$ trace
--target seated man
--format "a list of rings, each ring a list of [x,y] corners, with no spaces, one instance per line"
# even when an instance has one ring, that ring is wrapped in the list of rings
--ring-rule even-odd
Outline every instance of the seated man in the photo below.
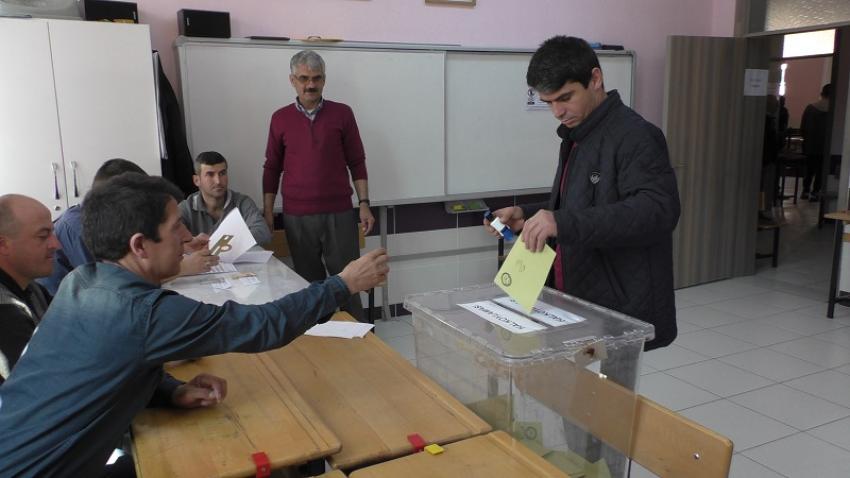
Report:
[[[75,205],[65,211],[55,223],[55,234],[62,246],[54,256],[52,273],[47,277],[38,279],[39,283],[44,286],[51,295],[55,295],[63,278],[72,270],[80,265],[95,261],[84,242],[82,235],[82,205]],[[181,263],[180,275],[190,275],[209,271],[211,267],[218,263],[218,258],[210,255],[206,248],[207,239],[205,235],[201,235],[187,245],[186,252],[190,254]],[[107,161],[97,170],[92,185],[92,190],[112,178],[125,173],[147,174],[142,168],[130,161],[118,157]]]
[[[182,192],[163,178],[124,174],[89,192],[83,205],[83,233],[86,245],[98,261],[75,268],[65,279],[24,354],[6,382],[0,388],[0,476],[98,476],[106,460],[136,415],[163,381],[163,363],[231,352],[259,352],[283,346],[317,323],[325,320],[354,294],[372,287],[385,279],[388,272],[386,251],[376,250],[347,265],[340,274],[263,305],[243,305],[231,302],[218,306],[202,303],[160,288],[161,280],[178,272],[185,242],[192,240],[176,207]],[[214,403],[220,394],[220,383],[202,378],[188,384],[207,392],[182,398],[178,388],[172,395],[172,401],[185,407]]]
[[[37,200],[22,195],[9,194],[0,197],[0,385],[8,377],[48,307],[51,295],[33,279],[49,276],[53,265],[53,256],[61,246],[54,233],[54,229],[49,210]]]
[[[55,295],[61,281],[71,270],[80,265],[95,261],[82,240],[81,205],[74,205],[64,212],[55,223],[55,234],[62,246],[54,256],[52,273],[47,277],[37,281],[46,288],[51,295]],[[92,189],[112,178],[126,172],[133,172],[141,174],[147,174],[144,170],[133,162],[118,158],[107,160],[96,172],[92,185]]]
[[[191,195],[179,204],[180,213],[190,232],[194,235],[212,233],[231,210],[238,208],[257,244],[265,244],[271,241],[271,232],[256,204],[250,197],[228,189],[228,165],[226,160],[220,153],[211,151],[199,154],[195,160],[195,172],[193,180],[199,191]]]

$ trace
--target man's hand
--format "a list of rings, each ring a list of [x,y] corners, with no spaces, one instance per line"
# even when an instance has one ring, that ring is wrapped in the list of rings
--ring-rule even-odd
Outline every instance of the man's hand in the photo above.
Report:
[[[191,408],[212,406],[221,402],[225,397],[227,393],[227,383],[225,379],[207,374],[199,374],[190,381],[178,387],[173,393],[171,399],[174,406],[182,408]]]
[[[219,257],[211,254],[208,248],[203,248],[183,258],[180,265],[180,275],[192,275],[210,271],[211,268],[219,263]]]
[[[361,202],[359,209],[359,213],[360,221],[364,236],[368,235],[374,226],[375,220],[370,208],[367,204]]]
[[[191,253],[199,250],[208,246],[209,240],[209,236],[204,233],[200,233],[189,241],[184,244],[184,252]]]
[[[493,212],[493,215],[497,217],[504,224],[514,232],[516,232],[523,229],[524,225],[523,210],[517,206],[511,206],[499,209]],[[501,237],[497,230],[490,226],[491,221],[485,218],[483,222],[486,231],[495,237]]]
[[[273,212],[270,208],[269,210],[264,210],[263,215],[266,223],[270,231],[274,231],[274,223]]]
[[[548,238],[553,237],[557,237],[557,226],[552,211],[541,209],[531,218],[525,222],[522,234],[522,239],[529,251],[536,252],[542,251]]]
[[[354,294],[371,288],[381,283],[386,280],[389,271],[388,262],[388,256],[385,249],[380,248],[374,250],[354,261],[350,263],[339,273],[339,277],[343,280],[351,293]]]

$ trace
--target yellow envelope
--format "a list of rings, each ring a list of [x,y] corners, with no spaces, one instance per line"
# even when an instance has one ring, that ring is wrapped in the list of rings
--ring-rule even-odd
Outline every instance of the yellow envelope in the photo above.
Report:
[[[555,251],[546,245],[542,251],[538,253],[529,251],[520,236],[508,255],[494,280],[496,284],[518,303],[522,306],[526,313],[530,313],[541,292],[555,257]]]

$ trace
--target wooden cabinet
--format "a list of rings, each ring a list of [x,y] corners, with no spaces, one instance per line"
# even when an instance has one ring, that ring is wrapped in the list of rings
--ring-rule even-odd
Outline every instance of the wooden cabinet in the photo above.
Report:
[[[106,160],[119,157],[135,162],[150,174],[161,174],[157,110],[149,31],[148,26],[57,20],[0,18],[0,104],[0,194],[19,193],[34,197],[44,203],[56,218],[69,207],[79,203],[90,187],[96,170]]]

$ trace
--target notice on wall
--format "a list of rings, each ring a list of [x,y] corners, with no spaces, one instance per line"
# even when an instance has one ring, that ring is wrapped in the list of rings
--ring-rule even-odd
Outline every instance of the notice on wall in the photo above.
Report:
[[[528,88],[526,94],[526,110],[549,110],[549,105],[541,100],[538,95],[537,91],[532,88]]]
[[[768,78],[768,70],[764,69],[746,69],[744,79],[744,96],[766,96],[767,92]]]

